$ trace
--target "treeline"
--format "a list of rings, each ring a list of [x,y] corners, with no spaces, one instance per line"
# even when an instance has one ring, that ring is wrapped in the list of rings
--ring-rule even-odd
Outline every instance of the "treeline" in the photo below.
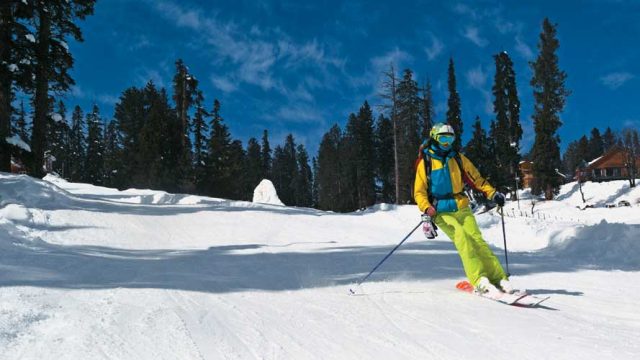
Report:
[[[122,93],[116,105],[113,119],[105,121],[96,105],[86,115],[78,105],[72,112],[70,125],[65,121],[67,117],[65,105],[61,100],[54,115],[53,128],[49,129],[47,151],[54,159],[51,170],[69,180],[123,189],[132,187],[160,189],[172,192],[190,193],[239,200],[251,200],[254,188],[264,178],[273,179],[282,201],[289,205],[312,206],[312,172],[306,147],[296,144],[293,136],[289,135],[283,144],[272,149],[265,129],[260,143],[256,138],[249,139],[246,150],[240,140],[233,139],[222,115],[220,101],[214,100],[211,108],[207,109],[196,79],[188,70],[182,61],[177,60],[172,97],[176,104],[172,106],[168,92],[150,82],[143,88],[130,87]]]
[[[505,51],[494,55],[495,73],[492,90],[495,117],[487,130],[483,128],[480,118],[476,117],[470,142],[462,145],[463,121],[453,58],[449,60],[447,112],[437,117],[430,82],[419,85],[410,69],[404,69],[399,77],[393,65],[385,72],[380,96],[383,100],[377,116],[366,100],[357,113],[350,114],[343,130],[337,123],[323,136],[317,156],[310,158],[305,147],[297,143],[291,134],[272,150],[268,132],[264,130],[260,139],[251,138],[245,146],[231,135],[219,101],[206,101],[197,79],[182,60],[177,60],[171,89],[160,88],[151,81],[141,88],[131,87],[120,95],[112,119],[105,118],[95,104],[86,114],[78,105],[72,110],[69,124],[65,102],[55,100],[54,95],[64,93],[73,82],[67,71],[74,63],[64,39],[71,36],[80,41],[83,37],[75,22],[92,13],[94,1],[10,1],[1,8],[0,36],[3,40],[0,97],[0,171],[9,171],[11,155],[27,164],[29,175],[44,175],[43,163],[66,179],[119,188],[150,188],[250,201],[255,186],[263,179],[271,179],[285,205],[302,206],[345,212],[364,208],[377,202],[408,203],[413,201],[414,164],[419,147],[435,121],[450,123],[456,131],[455,149],[466,153],[494,186],[507,193],[518,188],[521,132],[519,100],[513,61]],[[530,158],[534,163],[534,193],[552,197],[560,185],[557,169],[562,167],[557,130],[561,123],[559,116],[569,92],[563,87],[567,75],[558,67],[556,27],[545,18],[540,36],[538,58],[530,64],[534,74],[530,82],[535,99],[534,118],[536,137]],[[593,155],[570,155],[578,145],[571,145],[564,159],[566,168]],[[14,103],[16,91],[30,97],[30,104]]]
[[[402,77],[397,77],[394,68],[390,68],[385,74],[382,96],[386,101],[375,124],[369,104],[365,102],[357,114],[350,114],[344,131],[336,124],[323,136],[318,155],[318,170],[319,208],[324,209],[350,211],[372,205],[376,201],[395,203],[408,203],[413,201],[413,183],[415,176],[415,163],[420,145],[428,136],[429,131],[436,120],[430,82],[421,87],[414,79],[412,69],[403,70]],[[473,135],[470,141],[463,147],[460,140],[463,132],[460,97],[457,91],[454,60],[450,59],[448,69],[448,109],[444,119],[439,120],[453,125],[457,135],[454,147],[471,158],[483,174],[488,177],[495,186],[505,191],[515,191],[515,183],[519,173],[519,144],[522,137],[518,97],[513,62],[505,51],[494,56],[496,70],[493,89],[496,119],[492,121],[489,134],[482,128],[480,118],[476,118]]]

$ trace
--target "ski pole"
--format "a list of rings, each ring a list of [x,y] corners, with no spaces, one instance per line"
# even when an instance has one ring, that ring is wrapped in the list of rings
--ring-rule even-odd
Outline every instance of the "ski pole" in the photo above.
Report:
[[[369,273],[360,280],[358,281],[356,285],[358,286],[362,284],[368,277],[376,271],[381,264],[385,261],[409,238],[422,223],[422,221],[420,221],[402,240],[372,269]],[[355,294],[355,292],[350,287],[350,290],[349,288],[350,294]]]
[[[509,269],[508,255],[506,237],[505,226],[504,219],[503,206],[499,208],[501,216],[502,228],[504,244],[505,259],[506,267],[506,274],[508,278],[510,276]]]

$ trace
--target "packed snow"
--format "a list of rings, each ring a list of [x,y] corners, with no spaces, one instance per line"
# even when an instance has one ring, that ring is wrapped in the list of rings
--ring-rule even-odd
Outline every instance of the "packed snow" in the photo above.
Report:
[[[343,214],[275,205],[276,194],[270,187],[265,201],[244,202],[142,189],[119,190],[71,182],[49,175],[42,180],[0,173],[0,346],[2,359],[416,359],[637,359],[640,355],[640,314],[637,303],[640,286],[640,187],[631,190],[627,181],[582,184],[585,196],[594,208],[578,209],[582,202],[577,183],[566,184],[555,201],[543,202],[523,191],[519,202],[509,201],[503,210],[512,283],[534,294],[551,297],[542,307],[530,309],[504,305],[455,290],[455,283],[464,277],[459,259],[451,242],[443,234],[428,242],[418,230],[362,286],[354,287],[420,220],[416,207],[381,204],[357,213]],[[501,215],[495,209],[476,217],[492,249],[504,263]],[[606,204],[616,204],[626,199],[632,206],[606,208]],[[346,295],[351,287],[357,291],[355,296]]]

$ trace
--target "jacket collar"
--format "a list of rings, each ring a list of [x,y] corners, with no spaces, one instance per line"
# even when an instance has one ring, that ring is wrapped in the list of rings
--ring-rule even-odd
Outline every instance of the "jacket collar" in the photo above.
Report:
[[[446,150],[442,149],[439,145],[435,144],[432,143],[427,150],[429,156],[437,159],[441,161],[445,159],[454,157],[456,153],[453,149]]]

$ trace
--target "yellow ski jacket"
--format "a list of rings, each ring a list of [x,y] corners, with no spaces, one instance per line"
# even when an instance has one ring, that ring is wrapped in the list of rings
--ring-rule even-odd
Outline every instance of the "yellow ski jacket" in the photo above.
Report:
[[[417,167],[414,188],[414,198],[421,212],[425,212],[428,207],[433,206],[439,212],[454,212],[469,206],[469,200],[463,191],[464,187],[463,180],[463,176],[465,177],[464,181],[471,185],[476,189],[484,193],[487,198],[491,199],[496,191],[481,175],[469,159],[465,155],[460,154],[462,165],[464,170],[462,174],[457,162],[453,155],[447,156],[446,161],[435,155],[431,149],[429,149],[430,154],[431,168],[431,185],[426,177],[424,158],[420,160]],[[436,204],[434,205],[429,198],[429,188],[431,191],[432,199]]]

